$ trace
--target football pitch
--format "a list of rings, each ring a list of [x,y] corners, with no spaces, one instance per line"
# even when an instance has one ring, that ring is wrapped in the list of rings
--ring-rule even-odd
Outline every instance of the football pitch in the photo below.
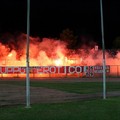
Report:
[[[25,89],[25,79],[11,78],[5,78],[0,80],[0,120],[12,120],[13,118],[17,120],[50,120],[111,120],[109,119],[115,120],[119,120],[120,118],[119,114],[120,114],[120,82],[119,78],[111,78],[107,79],[106,85],[107,87],[107,99],[103,101],[102,94],[102,78],[78,78],[53,78],[47,79],[43,78],[39,79],[30,79],[30,83],[31,103],[31,108],[25,108],[26,104],[25,97],[26,90]]]
[[[102,78],[41,78],[33,79],[34,78],[30,79],[30,88],[31,104],[38,103],[54,103],[65,102],[76,101],[92,99],[102,99],[103,87]],[[21,104],[25,104],[26,90],[26,83],[25,78],[4,78],[0,80],[0,106],[9,105]],[[119,78],[107,78],[106,86],[107,90],[107,97],[118,96],[120,96],[120,82]]]

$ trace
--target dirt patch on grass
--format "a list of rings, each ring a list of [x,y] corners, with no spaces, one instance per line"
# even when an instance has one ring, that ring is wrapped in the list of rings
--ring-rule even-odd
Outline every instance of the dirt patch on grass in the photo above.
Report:
[[[50,103],[70,101],[73,101],[86,98],[90,98],[91,96],[88,95],[86,96],[74,93],[68,93],[66,92],[53,89],[44,88],[42,87],[31,87],[31,103]],[[26,102],[26,91],[24,86],[19,86],[11,85],[1,84],[0,87],[0,106],[8,105],[25,104]]]
[[[31,87],[30,93],[31,99],[31,104],[36,103],[55,103],[59,102],[74,101],[84,100],[91,99],[102,98],[102,90],[101,93],[93,94],[84,94],[70,93],[58,90],[45,88],[41,87]],[[21,86],[8,84],[2,84],[4,83],[0,84],[0,106],[12,105],[21,104],[26,104],[26,90],[25,86]],[[110,96],[120,96],[120,91],[114,91],[116,92],[111,92],[107,93],[107,97]]]

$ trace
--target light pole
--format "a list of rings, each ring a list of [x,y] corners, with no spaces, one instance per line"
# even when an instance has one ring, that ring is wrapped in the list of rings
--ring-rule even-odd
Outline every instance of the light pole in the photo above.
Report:
[[[105,54],[105,50],[104,37],[104,29],[103,16],[103,11],[102,0],[100,0],[100,5],[101,19],[101,31],[102,39],[102,43],[103,57],[103,99],[106,99],[106,67]]]
[[[30,37],[29,39],[30,31],[30,0],[27,0],[27,37],[26,50],[26,108],[30,108],[30,84],[29,71],[29,43]]]

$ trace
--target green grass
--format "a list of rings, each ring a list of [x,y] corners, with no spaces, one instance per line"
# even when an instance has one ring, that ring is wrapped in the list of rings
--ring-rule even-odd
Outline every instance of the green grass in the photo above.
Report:
[[[26,109],[25,106],[11,106],[1,107],[0,110],[0,120],[46,120],[120,120],[120,97],[115,97],[117,98],[112,98],[104,100],[100,99],[94,100],[88,100],[76,102],[53,103],[49,103],[33,104],[30,109]],[[102,92],[102,82],[60,82],[40,81],[31,81],[31,86],[36,87],[42,87],[55,89],[70,92],[83,94],[84,93],[90,94],[91,93]],[[120,82],[107,82],[107,91],[120,91]],[[25,81],[0,81],[0,84],[5,84],[9,86],[10,85],[26,86],[25,85]]]
[[[0,108],[0,120],[38,120],[119,120],[120,118],[120,98],[110,98],[112,99],[102,100],[83,101],[77,102],[58,103],[46,104],[36,104],[32,105],[30,109],[27,109],[23,107],[25,106],[20,106],[4,107]]]
[[[44,82],[31,82],[31,86],[38,87],[43,87],[55,89],[74,93],[86,94],[93,93],[97,93],[102,91],[102,82],[82,82],[66,83],[54,83],[48,82],[50,83],[46,82],[48,83]],[[120,82],[108,82],[107,85],[107,91],[120,91]]]
[[[74,83],[52,83],[48,82],[50,83],[42,82],[31,82],[31,86],[38,87],[42,87],[55,89],[69,92],[76,93],[84,94],[85,93],[89,94],[90,93],[100,92],[102,90],[101,87],[102,89],[102,84],[100,83],[93,83],[87,82],[89,83],[84,82]]]
[[[30,83],[32,87],[43,87],[52,89],[56,89],[59,90],[73,93],[88,94],[102,92],[102,82],[58,82],[54,81],[56,82],[40,81],[31,81],[31,83]],[[120,82],[107,82],[107,92],[114,91],[120,91]],[[1,84],[16,85],[25,86],[25,81],[0,81],[0,85]]]

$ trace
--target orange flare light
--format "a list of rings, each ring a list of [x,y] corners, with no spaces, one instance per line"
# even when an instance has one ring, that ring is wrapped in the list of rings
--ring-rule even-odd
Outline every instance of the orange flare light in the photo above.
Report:
[[[64,42],[59,40],[50,39],[46,38],[41,39],[38,37],[36,38],[30,37],[30,51],[29,49],[30,57],[30,66],[78,66],[76,65],[83,66],[87,66],[102,65],[102,51],[88,48],[87,51],[85,48],[85,50],[80,48],[76,51],[67,49],[66,45],[68,45]],[[0,43],[0,66],[26,66],[26,36],[25,34],[21,34],[21,35],[13,37],[7,38],[9,42],[8,44],[4,44]],[[118,52],[114,58],[109,56],[111,55],[110,54],[106,52],[106,64],[109,65],[120,65],[120,53],[118,50]]]

